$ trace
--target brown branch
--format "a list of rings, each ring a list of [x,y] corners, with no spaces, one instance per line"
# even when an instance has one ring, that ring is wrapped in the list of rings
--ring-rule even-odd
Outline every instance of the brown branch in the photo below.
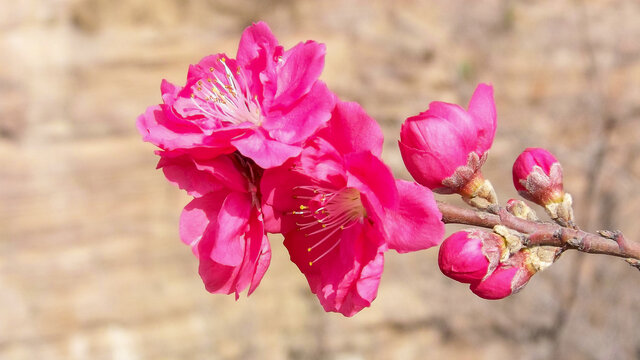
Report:
[[[443,222],[469,225],[487,228],[492,228],[497,225],[503,225],[526,235],[524,242],[524,246],[553,246],[577,250],[582,252],[608,255],[631,259],[630,263],[640,263],[640,243],[628,241],[619,231],[600,231],[599,235],[586,232],[581,230],[564,227],[550,222],[537,222],[521,219],[509,213],[503,208],[497,209],[496,214],[487,213],[459,207],[443,202],[438,202],[438,206],[443,216]]]

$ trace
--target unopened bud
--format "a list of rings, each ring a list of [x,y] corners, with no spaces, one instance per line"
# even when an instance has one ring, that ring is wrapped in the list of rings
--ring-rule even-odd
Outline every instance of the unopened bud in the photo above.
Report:
[[[496,113],[492,86],[485,84],[479,84],[472,97],[466,111],[458,105],[440,102],[431,102],[427,110],[406,120],[401,127],[399,146],[403,160],[409,172],[417,182],[438,193],[447,194],[458,193],[471,205],[484,209],[493,204],[497,204],[495,192],[489,182],[483,179],[480,170],[487,157],[487,153],[492,144],[496,128]]]
[[[527,283],[536,271],[536,270],[527,264],[528,251],[523,250],[512,255],[508,260],[502,263],[485,279],[478,283],[471,284],[470,288],[473,293],[482,298],[491,300],[502,299],[521,290]]]
[[[563,191],[562,168],[560,164],[554,156],[546,150],[541,148],[528,148],[520,154],[514,163],[512,172],[514,185],[521,196],[544,207],[546,211],[552,218],[560,223],[564,226],[573,226],[573,213],[571,196]]]
[[[440,248],[438,260],[440,268],[444,275],[460,282],[474,284],[479,282],[489,274],[497,267],[504,252],[506,252],[506,246],[503,238],[496,234],[480,230],[473,229],[473,230],[460,231],[453,234],[444,240]]]
[[[553,203],[558,203],[562,201],[564,195],[562,177],[562,168],[560,164],[552,154],[546,150],[541,148],[527,148],[518,157],[514,163],[512,172],[514,186],[521,196],[540,205],[544,206]]]
[[[515,199],[509,199],[505,207],[508,212],[517,217],[523,219],[531,221],[538,221],[538,217],[534,210],[530,207],[523,201]]]

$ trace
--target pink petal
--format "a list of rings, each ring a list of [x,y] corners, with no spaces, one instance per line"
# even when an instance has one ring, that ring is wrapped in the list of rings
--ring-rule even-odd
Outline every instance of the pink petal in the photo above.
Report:
[[[404,163],[415,180],[433,190],[442,187],[442,181],[453,175],[457,168],[467,164],[468,156],[475,147],[475,140],[467,140],[467,135],[463,134],[449,121],[438,117],[425,117],[421,115],[407,119],[401,129],[401,135],[400,148]]]
[[[336,105],[331,115],[328,126],[319,131],[318,136],[322,137],[329,141],[338,151],[344,154],[353,152],[370,151],[374,156],[381,157],[383,142],[384,141],[381,129],[377,122],[369,116],[359,104],[355,102],[344,102],[340,101]]]
[[[370,306],[377,296],[379,285],[384,267],[384,252],[381,248],[372,260],[364,266],[356,283],[356,291],[350,291],[345,297],[339,311],[345,316],[350,317],[356,314],[363,309]]]
[[[481,238],[470,231],[460,231],[451,235],[445,239],[439,249],[438,264],[443,274],[457,281],[465,283],[476,283],[482,280],[487,274],[489,270],[490,264],[489,260],[483,251],[483,242]]]
[[[267,136],[262,129],[256,129],[246,136],[231,141],[241,154],[253,160],[260,167],[266,169],[281,165],[288,159],[299,155],[302,150],[302,147],[289,145],[276,141]]]
[[[401,132],[401,142],[410,147],[420,150],[429,152],[449,163],[456,166],[465,165],[467,162],[468,154],[475,149],[475,131],[472,136],[463,133],[464,129],[461,129],[456,125],[443,118],[434,117],[422,118],[414,117],[409,119],[402,125]]]
[[[346,186],[346,173],[343,156],[327,141],[321,138],[314,138],[314,140],[307,143],[298,161],[295,162],[298,171],[309,177],[321,182],[329,183],[329,187],[338,189]]]
[[[169,106],[172,106],[174,101],[178,94],[182,90],[180,87],[176,86],[168,81],[163,79],[161,83],[161,92],[164,103]]]
[[[207,237],[199,243],[198,248],[200,259],[199,273],[208,291],[214,293],[224,293],[228,294],[235,293],[237,299],[240,292],[249,286],[249,293],[254,291],[268,267],[271,255],[267,238],[263,233],[258,209],[253,208],[247,221],[248,225],[245,233],[239,235],[235,240],[242,243],[243,250],[241,262],[234,266],[227,265],[219,263],[207,255],[215,252],[215,241],[211,241],[216,234]]]
[[[307,94],[315,84],[323,69],[326,50],[325,45],[310,41],[299,44],[284,52],[280,63],[277,68],[276,88],[274,93],[269,95],[273,108],[281,107],[287,107],[298,101],[298,99]]]
[[[273,233],[284,233],[296,228],[296,219],[291,212],[295,210],[299,210],[300,200],[296,198],[295,189],[299,186],[312,184],[311,179],[299,172],[290,170],[288,163],[283,166],[265,170],[261,179],[260,187],[262,196],[262,205],[265,227],[266,231]]]
[[[235,151],[235,149],[230,143],[231,139],[236,139],[248,130],[240,127],[220,129],[210,135],[204,134],[200,128],[191,121],[178,117],[169,106],[161,105],[149,107],[145,113],[139,116],[137,123],[137,127],[144,140],[153,144],[165,150],[187,152],[196,158],[210,158]]]
[[[456,131],[464,144],[467,145],[470,150],[474,150],[475,148],[477,133],[476,126],[474,123],[474,119],[461,107],[459,105],[436,101],[429,104],[429,109],[418,116],[430,118],[438,118],[447,121]]]
[[[394,177],[388,167],[378,158],[369,152],[359,152],[345,155],[345,161],[348,172],[348,177],[347,186],[353,187],[366,194],[368,199],[372,202],[373,206],[393,207],[397,206],[398,196]]]
[[[231,190],[239,192],[248,192],[250,185],[244,173],[246,170],[241,168],[239,164],[234,159],[234,155],[221,155],[212,159],[202,160],[194,160],[194,163],[198,171],[207,173],[212,175],[215,180],[214,181]]]
[[[526,148],[516,159],[513,165],[512,173],[517,190],[525,190],[523,187],[518,189],[518,185],[515,180],[526,180],[529,175],[533,170],[536,165],[541,168],[548,177],[551,171],[552,165],[559,162],[552,153],[543,148]]]
[[[249,229],[246,236],[250,241],[252,245],[249,249],[254,248],[253,244],[260,244],[259,249],[259,253],[255,262],[255,266],[248,291],[248,295],[251,295],[256,289],[269,266],[271,258],[271,254],[270,245],[266,234],[265,234],[262,222],[259,216],[252,215],[250,222]],[[255,213],[257,210],[253,209]]]
[[[384,241],[380,233],[366,223],[362,225],[356,225],[346,229],[342,232],[333,236],[319,247],[309,252],[310,245],[317,243],[328,234],[323,233],[307,236],[301,231],[291,231],[285,235],[285,245],[289,251],[292,260],[306,277],[308,281],[312,292],[316,294],[325,311],[339,312],[346,316],[351,316],[370,304],[376,295],[383,264],[383,257]],[[339,245],[322,258],[315,260],[318,256],[331,248],[335,243]],[[311,266],[308,262],[316,260]]]
[[[166,152],[163,152],[156,168],[161,168],[167,179],[172,183],[185,191],[190,195],[196,197],[200,197],[212,192],[221,190],[225,187],[210,173],[205,171],[199,171],[191,158],[185,155],[179,156],[168,156]]]
[[[204,148],[196,150],[201,150],[207,155],[197,158],[211,158],[221,154],[228,154],[232,153],[237,149],[232,145],[234,140],[241,138],[251,133],[251,128],[244,125],[235,125],[237,126],[217,129],[203,139],[202,143],[195,145],[200,146]],[[198,156],[196,152],[189,150],[196,156]]]
[[[387,235],[387,243],[390,248],[402,253],[426,249],[439,244],[443,238],[445,229],[441,214],[436,203],[432,192],[427,188],[412,182],[396,180],[399,197],[399,205],[397,209],[387,211],[387,216],[384,224]]]
[[[255,270],[251,279],[250,286],[247,294],[248,296],[252,294],[260,283],[270,264],[271,258],[271,252],[270,247],[267,236],[263,234],[262,237],[262,247],[260,255],[256,263]]]
[[[282,106],[276,103],[275,107],[266,109],[266,117],[261,126],[268,131],[271,137],[279,141],[289,144],[296,144],[304,141],[312,135],[323,125],[329,120],[334,103],[334,96],[329,90],[324,83],[319,81],[314,84],[309,93],[304,96],[294,103],[289,106]]]
[[[473,119],[477,129],[477,147],[475,151],[480,154],[485,153],[491,146],[495,135],[497,124],[497,115],[492,86],[488,84],[479,84],[473,94],[468,107],[468,111]]]
[[[237,266],[242,262],[245,250],[244,248],[245,244],[241,237],[247,231],[250,213],[251,213],[251,198],[249,194],[243,193],[231,192],[226,198],[220,209],[217,219],[216,228],[215,240],[212,247],[210,256],[213,261],[224,265]]]
[[[251,66],[258,59],[263,62],[268,60],[272,61],[275,59],[268,59],[264,57],[268,54],[272,54],[278,45],[278,41],[277,40],[266,23],[260,21],[246,28],[241,37],[238,48],[236,59],[241,66]],[[260,71],[264,69],[264,63],[262,69],[259,69]]]
[[[139,132],[142,136],[144,140],[164,149],[173,149],[191,145],[194,143],[202,141],[203,135],[198,127],[186,121],[180,120],[174,117],[167,117],[165,113],[168,110],[162,105],[157,105],[147,108],[146,112],[139,116],[136,123]]]
[[[205,237],[205,233],[211,221],[217,219],[220,208],[227,194],[226,192],[215,192],[193,200],[185,207],[181,215],[179,230],[182,242],[192,247],[194,254],[198,257],[198,246],[200,241]]]
[[[249,27],[244,31],[238,48],[237,57],[238,64],[245,70],[244,73],[248,83],[251,94],[257,97],[261,104],[264,102],[264,96],[265,88],[275,87],[276,79],[276,67],[279,59],[282,55],[284,51],[276,39],[267,25],[263,22],[258,22]]]
[[[442,159],[429,152],[420,150],[407,146],[403,142],[399,142],[399,147],[405,166],[416,182],[432,190],[443,188],[442,181],[453,174],[457,167],[450,163],[442,163],[447,159]]]
[[[219,264],[207,257],[201,256],[198,271],[205,286],[206,290],[212,293],[220,293],[229,294],[242,291],[243,288],[237,286],[237,279],[240,268],[236,267]],[[197,249],[201,253],[205,253],[210,252],[212,243],[208,242],[202,242]]]
[[[285,229],[289,230],[295,226],[295,221],[292,217],[288,216],[282,211],[280,211],[274,208],[272,204],[264,203],[262,205],[262,209],[264,220],[264,228],[266,232],[271,233],[282,233]],[[288,219],[290,220],[290,225],[282,225]]]
[[[507,267],[499,266],[488,278],[478,283],[472,283],[470,286],[471,291],[478,296],[485,299],[494,300],[505,298],[513,293],[512,285],[512,281],[518,272],[520,270],[516,267]]]

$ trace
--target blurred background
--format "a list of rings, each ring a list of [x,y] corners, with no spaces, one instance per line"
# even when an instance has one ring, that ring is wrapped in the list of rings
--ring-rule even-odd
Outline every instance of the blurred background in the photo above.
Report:
[[[272,237],[274,257],[262,284],[250,298],[208,294],[197,275],[197,260],[178,238],[178,216],[189,198],[171,185],[155,167],[154,146],[141,142],[134,119],[150,105],[159,103],[161,78],[183,85],[188,66],[207,54],[225,52],[234,56],[242,30],[253,21],[265,20],[286,48],[309,38],[325,43],[328,49],[323,79],[342,99],[360,102],[386,131],[384,158],[398,177],[408,178],[396,145],[402,119],[426,109],[430,101],[439,100],[466,104],[478,82],[492,82],[495,90],[500,125],[484,173],[495,184],[502,202],[517,195],[511,186],[511,163],[526,146],[548,147],[564,164],[566,189],[573,194],[579,223],[587,230],[622,229],[630,239],[640,240],[640,2],[634,0],[532,1],[447,1],[141,0],[1,0],[0,11],[0,359],[575,359],[640,359],[640,274],[621,260],[569,252],[545,272],[537,275],[521,293],[501,301],[481,301],[464,286],[439,274],[436,249],[402,256],[389,251],[377,301],[352,319],[324,313],[277,237]]]

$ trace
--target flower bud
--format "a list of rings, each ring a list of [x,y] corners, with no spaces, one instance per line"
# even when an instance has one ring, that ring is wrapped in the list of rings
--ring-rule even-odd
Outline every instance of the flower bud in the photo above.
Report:
[[[453,234],[444,240],[440,247],[438,260],[440,268],[444,275],[463,283],[469,283],[473,284],[479,282],[495,269],[498,265],[503,254],[506,250],[504,239],[499,235],[489,232],[474,229],[472,230],[460,231]]]
[[[514,163],[512,172],[513,176],[513,182],[516,189],[522,197],[543,206],[553,203],[559,203],[563,201],[564,195],[562,177],[562,168],[560,164],[552,154],[546,150],[541,148],[527,148],[518,157]]]
[[[525,249],[514,254],[506,261],[500,264],[488,277],[477,283],[471,284],[470,288],[473,293],[482,298],[491,300],[502,299],[521,290],[527,283],[536,271],[528,263],[528,256],[529,252]]]
[[[560,164],[552,154],[546,150],[541,148],[528,148],[520,154],[514,163],[512,172],[514,185],[521,196],[544,207],[549,216],[557,222],[564,226],[574,227],[573,218],[572,199],[570,194],[564,192],[563,188],[562,173],[562,168]]]
[[[539,219],[537,215],[533,209],[527,205],[524,201],[515,199],[509,199],[505,207],[508,212],[519,218],[524,219],[531,221],[538,221]]]
[[[408,118],[402,126],[399,145],[404,162],[408,170],[416,181],[436,192],[446,194],[459,193],[468,201],[477,197],[483,198],[490,203],[497,203],[493,189],[482,177],[480,169],[486,158],[486,153],[492,144],[496,128],[496,113],[492,86],[481,83],[476,89],[470,101],[467,112],[458,105],[440,102],[432,102],[427,110],[419,115]]]

